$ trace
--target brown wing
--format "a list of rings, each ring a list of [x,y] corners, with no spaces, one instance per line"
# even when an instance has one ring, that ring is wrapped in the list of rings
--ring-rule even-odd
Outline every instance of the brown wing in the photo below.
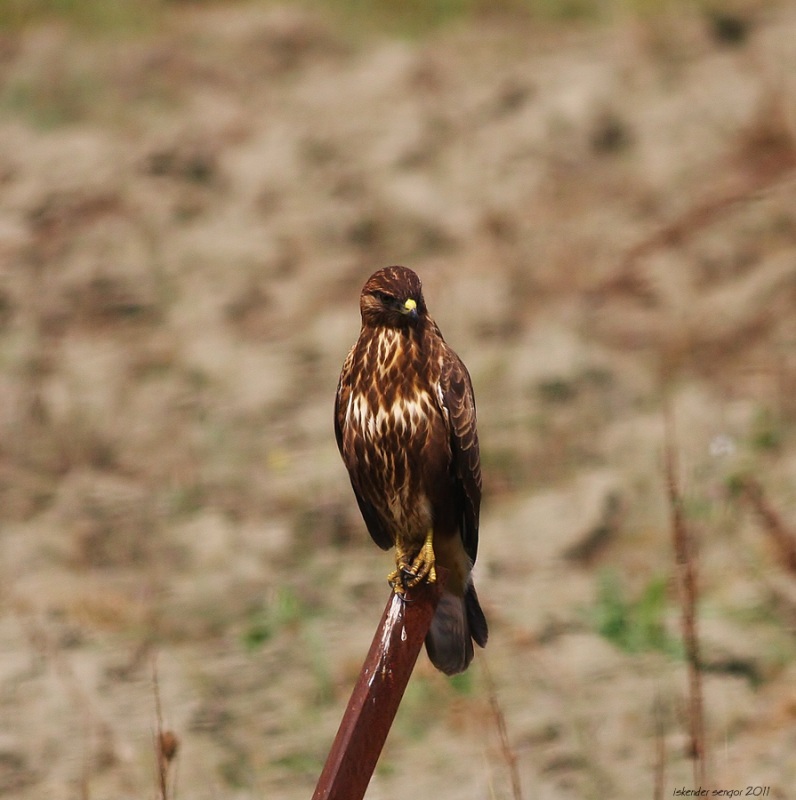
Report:
[[[461,360],[446,344],[440,383],[440,399],[449,424],[452,458],[452,469],[461,497],[461,534],[465,550],[474,564],[477,556],[481,485],[480,453],[476,424],[476,410],[473,389],[469,373]]]
[[[334,424],[336,439],[339,451],[348,470],[351,484],[361,513],[371,537],[378,546],[385,550],[389,549],[394,543],[391,536],[384,526],[375,508],[363,498],[358,488],[355,475],[356,471],[356,465],[350,463],[344,451],[344,431],[346,411],[352,390],[351,371],[353,360],[353,349],[345,362],[340,378],[335,399]],[[359,442],[360,446],[352,448],[355,453],[364,447],[364,442]]]

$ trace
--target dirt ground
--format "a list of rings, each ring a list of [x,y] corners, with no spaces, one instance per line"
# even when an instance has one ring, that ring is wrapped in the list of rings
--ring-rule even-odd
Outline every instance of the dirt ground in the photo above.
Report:
[[[796,6],[758,2],[711,14],[682,9],[616,17],[604,24],[482,14],[416,39],[349,35],[336,21],[292,7],[186,6],[170,13],[159,28],[125,36],[78,33],[54,22],[0,34],[0,795],[22,800],[157,797],[155,670],[162,725],[179,737],[167,794],[189,799],[309,798],[385,601],[390,560],[368,538],[335,447],[331,408],[340,366],[358,331],[358,290],[374,268],[400,262],[420,273],[431,312],[472,373],[478,402],[485,490],[476,583],[492,630],[489,645],[466,675],[449,681],[420,659],[367,795],[372,800],[409,796],[447,800],[638,800],[696,786],[689,751],[688,685],[664,466],[664,420],[668,408],[687,528],[697,541],[708,787],[716,791],[768,787],[771,799],[796,798],[796,562],[783,553],[796,522]],[[495,703],[505,716],[509,745],[500,741]],[[512,788],[511,757],[516,757],[521,794]]]

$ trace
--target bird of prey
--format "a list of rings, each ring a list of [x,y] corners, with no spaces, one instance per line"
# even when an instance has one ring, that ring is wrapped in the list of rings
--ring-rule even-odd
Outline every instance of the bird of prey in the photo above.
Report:
[[[344,364],[337,389],[334,420],[337,443],[370,536],[383,550],[395,546],[396,569],[387,577],[397,594],[424,581],[435,582],[437,564],[446,568],[450,573],[425,642],[432,663],[446,675],[465,671],[473,657],[473,640],[483,648],[489,631],[470,575],[477,556],[481,479],[475,403],[470,376],[461,360],[445,341],[427,310],[419,277],[407,267],[393,266],[378,270],[366,282],[360,296],[361,331]]]

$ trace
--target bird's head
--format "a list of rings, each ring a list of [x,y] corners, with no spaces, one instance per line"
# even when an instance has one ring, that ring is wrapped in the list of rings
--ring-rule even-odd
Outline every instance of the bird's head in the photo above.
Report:
[[[412,270],[401,266],[391,266],[379,270],[370,277],[363,288],[360,299],[360,306],[363,324],[372,327],[384,326],[396,328],[404,328],[417,325],[427,317],[427,311],[422,292],[422,286],[419,278]]]

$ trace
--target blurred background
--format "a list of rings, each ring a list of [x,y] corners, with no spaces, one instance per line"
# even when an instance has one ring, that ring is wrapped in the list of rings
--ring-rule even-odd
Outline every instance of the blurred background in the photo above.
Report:
[[[159,724],[175,733],[180,747],[167,773],[169,798],[309,798],[386,599],[391,557],[372,545],[333,442],[332,407],[339,369],[359,330],[358,292],[371,271],[401,263],[419,272],[431,312],[472,373],[478,403],[485,491],[476,582],[492,630],[489,646],[465,675],[449,681],[421,657],[369,790],[371,800],[404,795],[455,800],[517,798],[510,767],[515,756],[524,799],[631,799],[694,784],[688,750],[688,688],[664,466],[664,415],[669,409],[685,519],[697,542],[708,774],[718,789],[768,786],[771,799],[791,797],[796,781],[796,109],[796,4],[772,1],[412,0],[403,3],[309,0],[305,3],[93,0],[5,0],[0,7],[0,795],[19,799],[160,797],[153,744]],[[505,717],[510,743],[500,743],[496,704]]]

